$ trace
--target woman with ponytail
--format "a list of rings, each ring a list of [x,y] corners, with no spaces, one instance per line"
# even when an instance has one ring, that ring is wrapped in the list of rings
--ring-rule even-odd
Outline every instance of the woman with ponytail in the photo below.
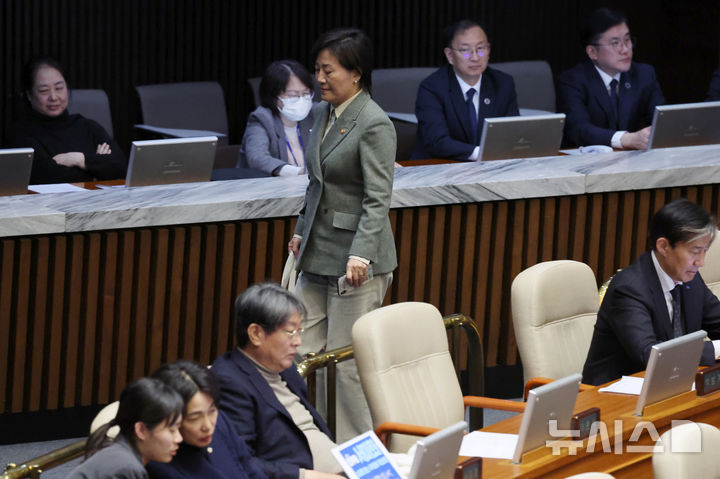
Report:
[[[179,429],[182,418],[183,401],[177,392],[159,380],[150,378],[142,378],[130,384],[121,393],[117,415],[113,420],[97,429],[88,439],[85,461],[69,474],[68,479],[148,478],[145,466],[149,461],[169,462],[175,454],[182,439]],[[119,426],[120,431],[114,440],[107,438],[107,431],[114,426]]]
[[[207,367],[189,360],[179,360],[160,367],[152,376],[162,381],[179,393],[184,402],[183,419],[180,428],[183,439],[175,458],[169,463],[151,462],[146,466],[151,479],[201,478],[206,479],[267,479],[266,475],[254,464],[247,446],[237,433],[234,427],[226,416],[217,409],[220,392],[215,376]]]

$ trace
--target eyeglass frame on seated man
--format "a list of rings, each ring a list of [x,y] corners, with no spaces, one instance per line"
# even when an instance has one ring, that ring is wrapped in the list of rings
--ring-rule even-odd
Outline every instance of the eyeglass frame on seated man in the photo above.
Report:
[[[597,46],[607,46],[613,48],[617,52],[621,52],[623,47],[630,49],[634,49],[637,44],[637,37],[629,35],[626,35],[623,39],[617,38],[613,39],[608,43],[603,44],[597,43],[591,43],[588,45]]]
[[[447,47],[452,50],[456,51],[462,56],[466,59],[470,59],[474,53],[479,57],[486,55],[490,50],[490,44],[485,44],[487,45],[482,45],[474,48],[470,47],[463,47],[458,49],[451,47]]]

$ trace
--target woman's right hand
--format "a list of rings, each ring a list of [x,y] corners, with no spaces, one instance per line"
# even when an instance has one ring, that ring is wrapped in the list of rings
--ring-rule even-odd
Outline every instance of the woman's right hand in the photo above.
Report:
[[[294,254],[294,255],[297,259],[301,242],[302,238],[295,236],[293,236],[288,245],[288,251]]]
[[[96,153],[99,154],[110,154],[112,153],[109,144],[105,143],[104,143],[97,145]]]

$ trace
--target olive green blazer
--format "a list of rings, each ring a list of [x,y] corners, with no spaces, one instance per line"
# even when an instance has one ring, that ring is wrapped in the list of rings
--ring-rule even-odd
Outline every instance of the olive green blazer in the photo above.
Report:
[[[395,128],[383,110],[363,91],[352,102],[330,128],[324,140],[322,138],[329,118],[330,106],[325,102],[320,103],[315,110],[315,120],[305,154],[309,181],[304,206],[298,217],[295,233],[302,237],[297,266],[299,270],[321,275],[341,276],[345,273],[348,256],[354,255],[371,260],[374,275],[390,272],[397,267],[395,245],[388,215],[391,200],[396,149]]]

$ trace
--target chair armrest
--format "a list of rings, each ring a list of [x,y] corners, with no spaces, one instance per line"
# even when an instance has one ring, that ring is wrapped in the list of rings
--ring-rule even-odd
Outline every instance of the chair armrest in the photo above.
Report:
[[[554,381],[553,379],[541,377],[536,377],[529,379],[525,386],[523,399],[527,402],[528,395],[530,390],[535,388],[549,383]],[[594,388],[595,386],[584,384],[580,384],[579,391],[585,391]]]
[[[525,403],[523,402],[477,396],[464,396],[463,401],[465,406],[491,409],[518,412],[523,412],[525,408]]]
[[[385,422],[378,426],[375,431],[376,434],[383,444],[387,446],[390,434],[402,434],[418,436],[427,436],[441,429],[431,427],[412,425],[402,423],[390,422]]]

